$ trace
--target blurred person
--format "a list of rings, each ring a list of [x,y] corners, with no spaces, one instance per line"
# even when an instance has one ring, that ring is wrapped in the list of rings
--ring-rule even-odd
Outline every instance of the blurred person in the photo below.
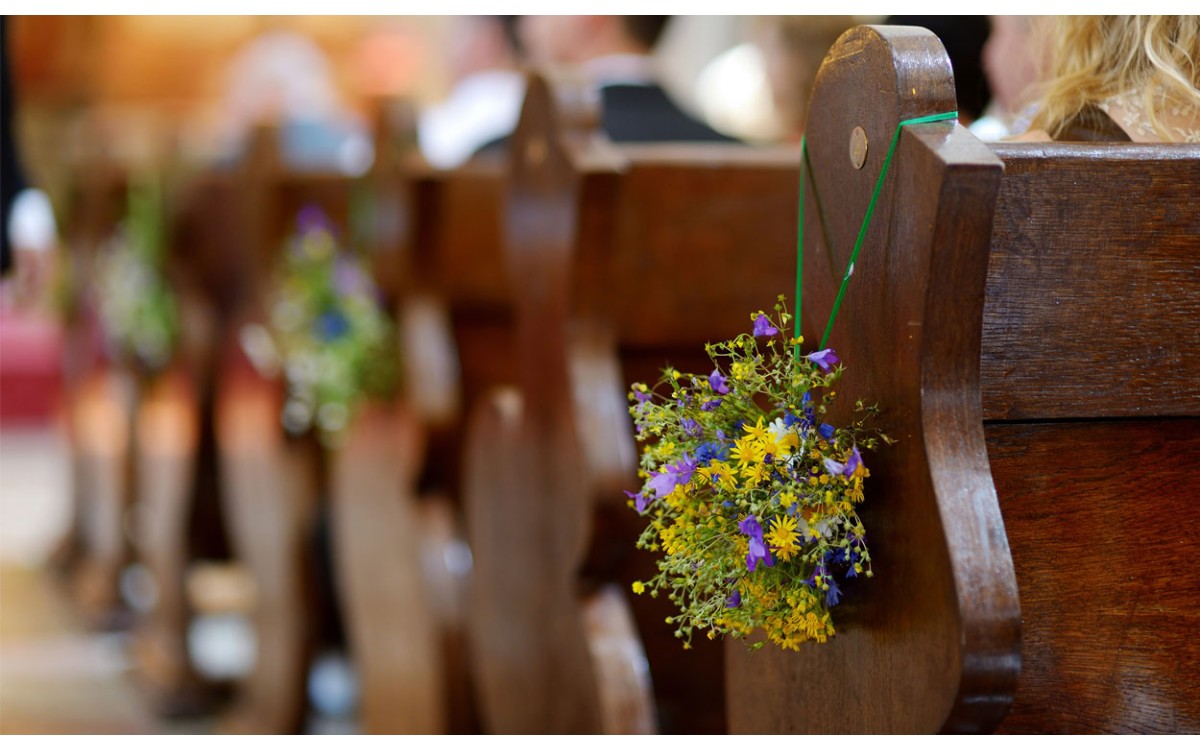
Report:
[[[764,59],[766,73],[781,130],[781,139],[789,141],[798,141],[804,130],[808,103],[818,71],[828,51],[845,31],[862,22],[856,16],[780,16],[765,18],[760,22],[757,35]]]
[[[518,24],[519,37],[531,63],[536,66],[578,66],[590,83],[598,89],[602,103],[603,129],[613,142],[694,141],[734,141],[685,113],[665,92],[655,71],[652,54],[669,21],[670,16],[524,16]]]
[[[508,135],[516,126],[524,95],[524,77],[518,70],[520,52],[516,38],[516,16],[467,16],[454,18],[446,47],[446,56],[453,84],[451,92],[445,100],[421,112],[418,119],[418,135],[421,152],[429,163],[441,169],[452,169],[467,161],[480,148]]]
[[[364,121],[345,106],[335,87],[333,71],[325,54],[308,38],[290,31],[270,31],[259,36],[237,54],[226,72],[227,86],[222,107],[223,138],[228,159],[239,160],[249,146],[249,137],[256,125],[278,124],[283,159],[290,167],[301,169],[334,169],[353,175],[365,173],[373,161],[373,146]]]
[[[1054,41],[1046,76],[1039,86],[1038,109],[1029,132],[1021,140],[1173,142],[1200,143],[1200,16],[1082,16],[1058,17],[1047,24],[1047,32]]]
[[[981,117],[992,96],[983,69],[983,48],[991,31],[987,17],[981,16],[889,16],[884,23],[891,25],[905,25],[923,27],[933,32],[942,41],[952,66],[960,121],[966,126]]]
[[[1036,33],[1036,18],[1029,16],[990,16],[991,31],[983,49],[983,64],[992,97],[982,117],[971,124],[969,129],[983,141],[997,141],[1026,130],[1035,111],[1035,85],[1044,66],[1047,52],[1044,35]]]

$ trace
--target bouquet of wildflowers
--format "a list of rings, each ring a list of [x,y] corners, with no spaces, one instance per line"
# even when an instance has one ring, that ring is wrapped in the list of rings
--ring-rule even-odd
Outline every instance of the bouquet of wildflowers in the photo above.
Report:
[[[696,628],[713,638],[720,634],[745,636],[761,626],[772,643],[796,651],[804,641],[824,642],[836,632],[829,612],[841,599],[839,580],[872,575],[864,528],[855,510],[863,499],[863,481],[869,474],[860,452],[888,439],[863,427],[873,408],[856,405],[863,419],[841,428],[823,421],[842,370],[831,348],[799,357],[800,339],[781,334],[791,319],[781,295],[773,316],[760,311],[752,315],[753,331],[705,348],[716,367],[708,375],[690,375],[668,368],[654,390],[635,383],[630,396],[639,441],[646,441],[641,460],[642,491],[629,494],[631,505],[650,522],[638,541],[639,548],[663,552],[656,577],[633,583],[634,593],[666,594],[681,612],[668,620],[687,647]]]
[[[399,368],[399,353],[394,325],[381,306],[380,293],[359,258],[338,246],[331,223],[319,209],[307,206],[298,216],[297,232],[289,238],[277,284],[269,303],[269,327],[249,326],[242,333],[242,346],[261,373],[272,377],[281,370],[287,387],[282,419],[288,433],[298,435],[315,428],[324,444],[336,445],[363,398],[390,398],[396,391]]]
[[[128,212],[121,227],[98,260],[97,285],[99,313],[109,348],[120,358],[128,359],[146,374],[154,375],[169,364],[179,338],[180,316],[175,296],[163,273],[162,266],[165,252],[164,201],[158,181],[144,177],[129,187]]]

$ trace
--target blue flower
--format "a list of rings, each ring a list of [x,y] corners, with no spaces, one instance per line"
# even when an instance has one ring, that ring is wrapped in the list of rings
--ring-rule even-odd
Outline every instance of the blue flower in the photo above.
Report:
[[[346,318],[339,310],[333,309],[322,313],[315,322],[315,331],[317,338],[323,341],[332,341],[347,333],[350,327]]]
[[[806,358],[820,367],[822,371],[828,372],[840,361],[832,349],[825,349],[820,351],[811,353]]]
[[[719,369],[714,369],[708,378],[710,386],[714,392],[724,395],[730,392],[726,378],[720,374]]]
[[[686,435],[693,438],[700,437],[702,433],[702,428],[696,420],[686,417],[680,420],[680,425],[683,429]]]
[[[757,337],[766,336],[773,336],[778,334],[779,330],[772,325],[766,315],[760,314],[754,321],[753,335]]]
[[[785,428],[789,428],[797,424],[801,423],[801,419],[789,412],[785,412],[784,417],[784,424]]]
[[[831,440],[836,429],[831,425],[822,423],[818,428],[818,432],[823,439],[827,440]]]
[[[738,608],[741,604],[741,595],[739,590],[735,589],[728,598],[726,604],[726,608]]]
[[[826,593],[826,604],[830,607],[836,606],[839,602],[841,593],[835,579],[831,576],[826,579],[830,587]]]
[[[721,405],[723,399],[716,399],[708,401],[701,406],[701,410],[707,412],[712,412]]]
[[[710,442],[701,443],[697,448],[695,454],[696,462],[698,466],[706,466],[713,460],[725,460],[728,456],[728,446],[718,442]]]

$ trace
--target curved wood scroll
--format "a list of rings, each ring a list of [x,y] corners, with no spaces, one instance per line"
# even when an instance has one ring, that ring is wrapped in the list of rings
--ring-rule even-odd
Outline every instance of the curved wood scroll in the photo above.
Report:
[[[879,428],[899,442],[865,458],[872,473],[862,514],[870,536],[875,578],[847,585],[845,599],[835,612],[838,635],[828,643],[788,654],[769,647],[751,654],[736,641],[727,645],[730,724],[734,732],[911,732],[980,730],[996,726],[1011,704],[1020,665],[1020,614],[1013,566],[988,466],[978,388],[981,314],[994,200],[1001,175],[1001,162],[954,121],[906,127],[903,132],[830,341],[847,366],[835,419],[846,420],[856,398],[882,406]],[[950,64],[937,37],[924,29],[859,27],[844,34],[830,51],[816,81],[806,133],[812,168],[806,183],[804,309],[810,347],[822,331],[896,126],[901,120],[956,110]],[[866,132],[866,164],[856,170],[849,148],[855,127]]]

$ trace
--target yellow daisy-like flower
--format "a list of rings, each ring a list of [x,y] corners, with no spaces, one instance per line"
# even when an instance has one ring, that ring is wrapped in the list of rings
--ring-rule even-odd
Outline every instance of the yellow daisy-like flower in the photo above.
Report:
[[[766,540],[776,551],[781,560],[787,561],[799,551],[799,535],[797,529],[797,520],[787,515],[773,518]]]
[[[743,430],[753,439],[761,443],[774,442],[769,439],[767,429],[763,423],[763,417],[759,416],[756,424],[754,426],[747,424],[743,426]]]
[[[640,594],[644,593],[645,589],[645,584],[641,581],[634,581],[632,584],[632,591],[636,594]]]
[[[717,482],[722,490],[727,491],[733,491],[736,487],[736,482],[731,470],[724,462],[714,461],[707,467],[701,467],[698,470],[702,475],[709,479]]]
[[[748,436],[736,440],[735,444],[730,453],[731,458],[737,460],[739,464],[739,468],[743,469],[749,464],[760,462],[763,456],[760,444],[752,438]]]

